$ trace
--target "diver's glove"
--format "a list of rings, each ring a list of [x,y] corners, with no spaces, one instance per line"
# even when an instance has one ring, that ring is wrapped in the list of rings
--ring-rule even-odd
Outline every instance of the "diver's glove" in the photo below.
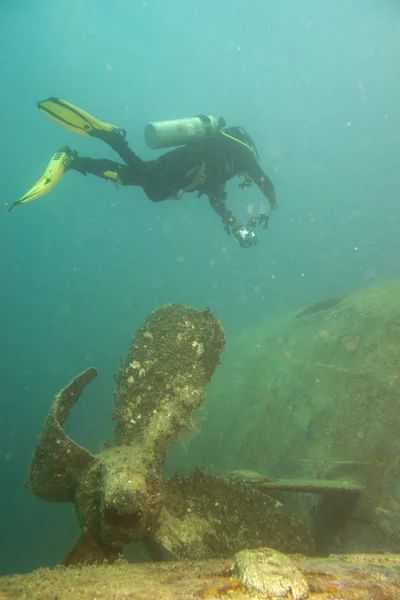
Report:
[[[239,243],[242,248],[247,248],[251,246],[256,245],[259,241],[255,233],[255,228],[257,224],[256,219],[252,219],[246,223],[236,220],[232,226],[232,233]]]
[[[278,208],[278,204],[276,200],[271,204],[270,202],[270,206],[269,211],[265,205],[261,205],[260,208],[260,214],[258,218],[258,225],[262,225],[264,230],[268,230],[270,216],[272,211],[276,211]]]
[[[269,221],[270,215],[265,213],[263,213],[259,215],[258,220],[258,224],[263,226],[263,230],[267,230],[269,225]]]

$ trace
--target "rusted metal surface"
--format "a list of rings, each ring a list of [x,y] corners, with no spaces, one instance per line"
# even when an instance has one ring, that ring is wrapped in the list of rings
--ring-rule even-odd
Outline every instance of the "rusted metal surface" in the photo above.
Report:
[[[269,490],[288,491],[304,493],[325,494],[331,493],[352,494],[357,495],[364,491],[364,487],[356,483],[350,481],[317,479],[310,480],[294,479],[276,479],[273,481],[269,481],[261,483],[256,486],[260,489]]]

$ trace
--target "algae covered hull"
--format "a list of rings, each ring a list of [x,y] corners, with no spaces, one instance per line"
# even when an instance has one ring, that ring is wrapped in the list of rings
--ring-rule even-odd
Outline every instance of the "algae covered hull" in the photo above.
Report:
[[[400,280],[393,280],[279,316],[229,339],[222,366],[217,372],[210,387],[207,420],[202,427],[202,434],[192,442],[190,460],[212,466],[213,472],[225,474],[237,469],[251,469],[274,481],[289,480],[286,489],[290,490],[290,480],[311,482],[315,492],[319,480],[337,482],[363,491],[357,502],[344,502],[335,495],[321,497],[286,493],[285,500],[312,528],[318,553],[345,552],[400,552],[400,361]],[[189,459],[182,455],[180,467],[184,469]]]

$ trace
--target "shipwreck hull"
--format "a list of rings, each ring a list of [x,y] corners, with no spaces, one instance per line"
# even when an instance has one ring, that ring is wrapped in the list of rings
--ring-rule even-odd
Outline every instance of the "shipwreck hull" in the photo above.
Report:
[[[400,279],[359,291],[343,298],[335,298],[274,319],[266,320],[263,325],[230,339],[224,357],[224,362],[210,386],[207,419],[202,425],[202,433],[190,445],[190,462],[210,466],[212,472],[220,474],[237,469],[250,469],[262,473],[267,477],[300,480],[341,480],[364,489],[357,502],[346,504],[340,496],[285,492],[283,497],[313,529],[318,553],[343,552],[400,552],[400,368]],[[190,467],[186,457],[181,457],[181,468]]]

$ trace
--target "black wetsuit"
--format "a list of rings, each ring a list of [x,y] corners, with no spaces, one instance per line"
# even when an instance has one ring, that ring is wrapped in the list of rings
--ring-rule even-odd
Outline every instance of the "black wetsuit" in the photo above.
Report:
[[[253,152],[244,144],[220,134],[214,138],[207,138],[169,151],[152,161],[143,161],[132,151],[121,136],[105,140],[120,156],[127,164],[122,164],[106,159],[94,159],[76,156],[70,167],[86,175],[88,173],[116,181],[124,186],[140,186],[151,201],[158,202],[171,198],[183,191],[197,191],[199,195],[207,195],[212,207],[221,217],[226,224],[231,224],[235,219],[225,205],[227,195],[224,190],[226,182],[237,175],[246,173],[259,187],[272,206],[276,205],[275,191],[271,181],[261,168]],[[199,180],[198,174],[205,167],[205,176]]]

